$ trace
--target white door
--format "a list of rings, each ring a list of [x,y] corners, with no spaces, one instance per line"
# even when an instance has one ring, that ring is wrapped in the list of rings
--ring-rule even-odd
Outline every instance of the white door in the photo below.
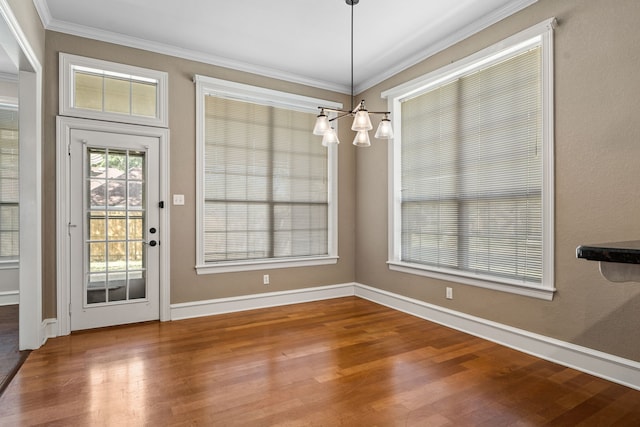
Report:
[[[77,330],[159,319],[159,249],[160,239],[159,218],[159,138],[106,132],[71,129],[69,151],[71,168],[70,181],[70,214],[69,227],[71,251],[70,262],[70,302],[71,330]]]

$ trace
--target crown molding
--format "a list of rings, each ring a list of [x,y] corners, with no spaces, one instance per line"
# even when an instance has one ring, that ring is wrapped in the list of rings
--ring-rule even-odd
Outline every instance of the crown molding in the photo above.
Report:
[[[346,94],[350,94],[350,87],[328,81],[313,79],[300,75],[267,67],[263,67],[248,63],[189,49],[129,36],[54,19],[51,14],[45,0],[34,0],[38,13],[45,29],[76,36],[129,47],[180,58],[267,77],[285,81]]]
[[[328,81],[309,78],[301,75],[267,67],[263,67],[252,64],[198,51],[124,35],[117,33],[93,28],[63,21],[53,18],[45,0],[33,0],[35,6],[45,29],[72,35],[125,46],[185,59],[290,82],[350,95],[351,90],[350,86]],[[539,0],[515,0],[491,13],[423,50],[398,63],[394,66],[387,68],[385,72],[355,85],[355,93],[359,94],[379,83],[469,37],[513,14],[537,2]],[[407,42],[415,43],[415,39]]]
[[[355,92],[358,94],[411,67],[444,50],[458,43],[504,19],[537,2],[539,0],[516,0],[510,2],[503,7],[498,9],[458,31],[420,51],[394,66],[387,68],[385,72],[362,82],[355,87]],[[415,43],[415,40],[407,40],[406,43]]]

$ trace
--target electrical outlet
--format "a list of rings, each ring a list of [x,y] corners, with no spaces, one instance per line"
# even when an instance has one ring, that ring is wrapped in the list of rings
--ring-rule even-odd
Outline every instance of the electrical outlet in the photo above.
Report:
[[[453,291],[451,287],[446,287],[446,298],[449,299],[453,299]]]
[[[269,285],[270,281],[270,278],[268,274],[264,274],[266,275],[263,275],[263,284],[265,285]]]
[[[176,206],[180,205],[185,205],[185,198],[183,194],[173,194],[173,205],[177,205]]]

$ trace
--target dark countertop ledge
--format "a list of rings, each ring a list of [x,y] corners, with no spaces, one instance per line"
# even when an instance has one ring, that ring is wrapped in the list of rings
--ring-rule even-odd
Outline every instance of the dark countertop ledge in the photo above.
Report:
[[[599,261],[630,264],[640,264],[640,240],[617,242],[582,245],[578,246],[576,250],[576,257],[594,261]]]

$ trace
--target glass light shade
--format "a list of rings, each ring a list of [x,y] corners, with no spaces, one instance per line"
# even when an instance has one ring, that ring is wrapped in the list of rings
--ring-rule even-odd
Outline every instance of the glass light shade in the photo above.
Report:
[[[324,113],[320,113],[317,117],[316,123],[315,123],[313,131],[313,134],[322,136],[323,135],[330,129],[330,126],[328,118]]]
[[[368,131],[358,131],[355,138],[354,137],[353,145],[360,147],[368,147],[371,145],[369,136]]]
[[[382,139],[393,139],[393,131],[390,119],[385,118],[380,121],[379,125],[375,134],[375,138]]]
[[[361,109],[356,114],[351,129],[355,131],[367,131],[372,129],[373,127],[367,110]]]
[[[330,145],[339,144],[339,140],[337,134],[334,129],[330,127],[325,133],[322,140],[322,145],[326,147]]]

